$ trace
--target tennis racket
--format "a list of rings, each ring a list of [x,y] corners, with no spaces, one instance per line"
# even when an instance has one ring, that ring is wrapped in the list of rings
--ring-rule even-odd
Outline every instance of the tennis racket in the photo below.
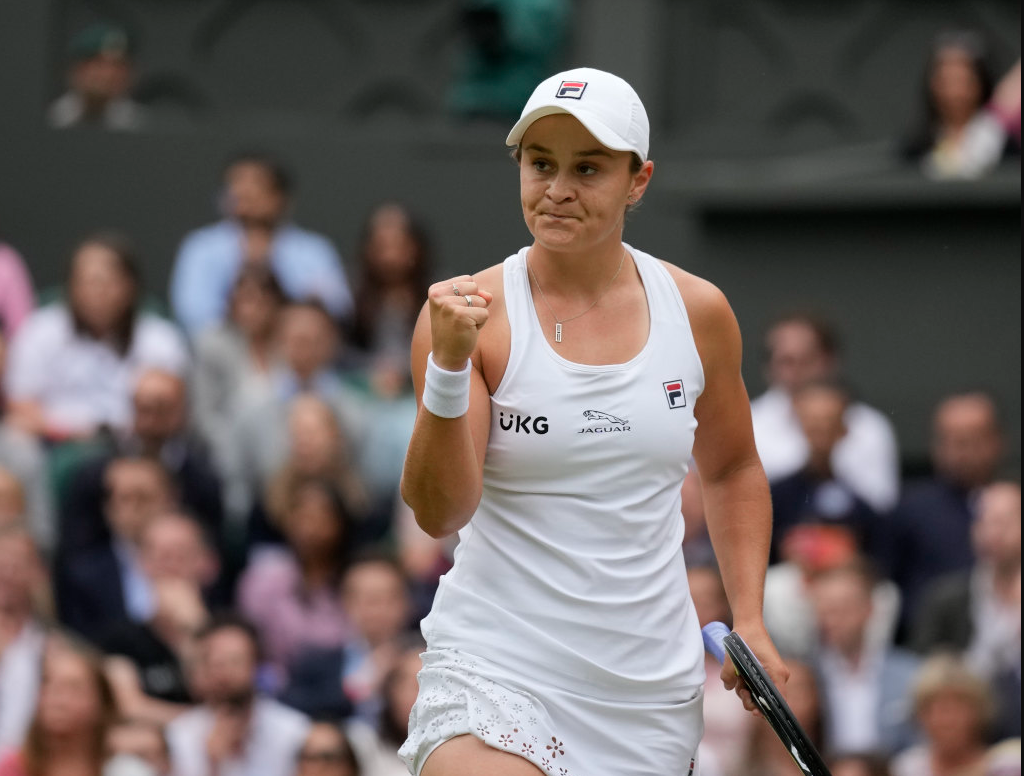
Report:
[[[760,710],[797,765],[806,776],[831,776],[824,762],[776,686],[755,656],[739,635],[720,622],[711,622],[702,629],[705,648],[724,664],[726,653],[730,657],[737,673],[751,693]]]

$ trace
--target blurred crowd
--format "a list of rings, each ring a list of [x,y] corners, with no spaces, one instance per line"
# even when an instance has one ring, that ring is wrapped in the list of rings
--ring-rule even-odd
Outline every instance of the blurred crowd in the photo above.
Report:
[[[0,243],[0,776],[390,776],[406,773],[396,756],[415,695],[422,643],[417,628],[452,557],[453,544],[423,534],[396,492],[416,410],[408,362],[411,333],[433,275],[428,231],[401,202],[381,202],[368,213],[355,255],[344,262],[330,239],[296,223],[292,176],[271,154],[243,152],[224,167],[217,221],[183,235],[166,296],[148,294],[134,245],[123,233],[99,232],[84,237],[68,255],[66,281],[58,288],[39,288],[16,248]],[[1018,472],[1006,471],[1006,431],[995,398],[972,386],[944,398],[933,410],[928,473],[907,478],[898,438],[887,415],[853,390],[834,321],[796,310],[766,325],[763,344],[767,391],[751,400],[755,437],[772,488],[775,528],[765,601],[766,624],[790,663],[789,703],[839,776],[1001,776],[1021,773],[1021,496]],[[1019,64],[998,83],[983,68],[973,37],[943,37],[928,70],[928,119],[906,150],[931,175],[973,176],[1020,147]],[[56,127],[97,121],[113,129],[134,129],[146,118],[129,97],[132,47],[116,29],[100,26],[76,38],[68,91],[49,112]],[[769,731],[714,679],[720,669],[709,661],[702,766],[704,776],[781,776],[800,773]],[[690,588],[702,623],[731,618],[703,520],[699,471],[682,485]],[[478,40],[494,44],[494,19],[482,11],[466,17]]]

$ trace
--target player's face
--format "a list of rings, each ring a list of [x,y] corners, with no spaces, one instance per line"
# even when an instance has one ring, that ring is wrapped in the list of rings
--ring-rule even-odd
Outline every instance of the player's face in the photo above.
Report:
[[[654,167],[649,161],[636,173],[631,172],[631,153],[604,148],[573,116],[558,114],[537,119],[523,135],[520,165],[521,202],[526,223],[538,244],[550,250],[580,252],[619,239],[629,195],[640,199]]]

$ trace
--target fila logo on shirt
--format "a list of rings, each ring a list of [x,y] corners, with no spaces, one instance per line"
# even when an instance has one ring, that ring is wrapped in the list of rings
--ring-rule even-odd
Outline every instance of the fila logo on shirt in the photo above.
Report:
[[[556,98],[560,98],[581,99],[589,82],[569,81],[562,81],[556,93]]]
[[[685,408],[687,404],[684,387],[681,379],[677,379],[665,382],[664,381],[663,386],[670,409]]]

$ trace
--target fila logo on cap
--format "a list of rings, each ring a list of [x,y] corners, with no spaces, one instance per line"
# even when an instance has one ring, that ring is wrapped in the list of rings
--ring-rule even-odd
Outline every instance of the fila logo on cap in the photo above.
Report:
[[[670,409],[674,409],[686,407],[686,399],[682,381],[679,379],[663,383],[664,390],[667,398]]]
[[[562,81],[556,93],[556,98],[562,98],[581,99],[589,82],[573,81]]]

